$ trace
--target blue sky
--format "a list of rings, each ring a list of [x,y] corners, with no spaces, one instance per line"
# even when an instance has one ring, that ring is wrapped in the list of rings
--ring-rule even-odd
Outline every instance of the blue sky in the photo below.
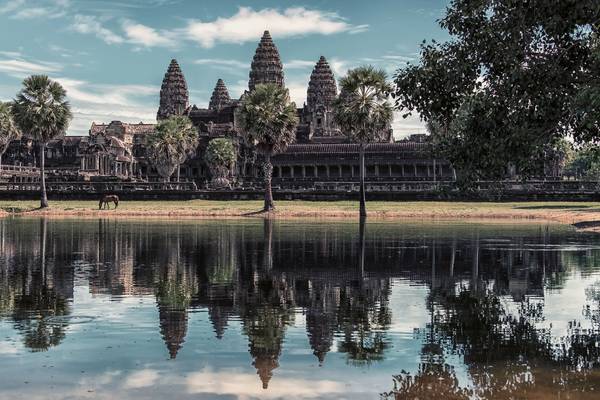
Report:
[[[108,122],[112,120],[154,122],[161,81],[171,58],[177,58],[184,72],[190,91],[191,103],[205,108],[217,79],[224,78],[232,97],[239,97],[247,86],[249,67],[258,41],[264,29],[269,29],[280,51],[285,70],[286,83],[293,99],[300,105],[304,102],[309,75],[320,55],[327,57],[338,79],[350,68],[364,64],[372,64],[385,69],[391,75],[399,67],[417,59],[419,44],[425,39],[445,40],[448,36],[435,22],[443,13],[448,0],[306,0],[302,1],[156,0],[0,0],[0,100],[12,100],[25,76],[36,73],[44,73],[61,82],[67,89],[75,115],[68,134],[86,134],[92,122]],[[398,115],[394,124],[396,137],[424,131],[417,117],[403,121]]]

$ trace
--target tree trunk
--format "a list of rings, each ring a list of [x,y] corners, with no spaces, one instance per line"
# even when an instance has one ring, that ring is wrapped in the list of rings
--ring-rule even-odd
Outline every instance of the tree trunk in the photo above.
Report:
[[[366,218],[364,217],[360,217],[359,224],[359,271],[361,278],[364,278],[365,258],[365,240]]]
[[[177,170],[177,183],[181,182],[180,181],[180,165],[178,165]]]
[[[364,219],[367,215],[366,208],[365,181],[365,144],[360,142],[359,158],[359,162],[360,190],[359,194],[360,200],[360,217]]]
[[[41,195],[40,208],[48,208],[48,202],[46,189],[45,178],[45,143],[40,143],[40,177]]]
[[[4,155],[0,154],[0,171],[2,168],[2,156]]]
[[[272,175],[273,167],[271,163],[271,154],[265,155],[264,172],[265,193],[264,210],[266,212],[271,211],[275,209],[273,200],[271,183],[272,179]]]

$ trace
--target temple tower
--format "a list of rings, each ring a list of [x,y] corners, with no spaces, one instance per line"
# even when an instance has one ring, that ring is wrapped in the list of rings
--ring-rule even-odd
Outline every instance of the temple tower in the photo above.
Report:
[[[212,93],[209,105],[209,109],[219,111],[223,108],[231,104],[231,99],[228,92],[226,85],[222,79],[218,79],[217,83]]]
[[[249,77],[249,91],[255,90],[256,85],[261,84],[273,83],[284,87],[284,79],[283,66],[281,62],[279,52],[272,39],[269,31],[265,31],[258,45],[252,62]]]
[[[173,59],[170,64],[163,80],[160,93],[160,104],[157,116],[157,120],[162,120],[174,115],[183,115],[189,107],[189,94],[186,81],[184,76],[177,61]]]
[[[333,121],[333,104],[337,96],[337,88],[335,79],[330,67],[325,57],[321,56],[314,68],[311,74],[307,94],[307,103],[304,112],[304,122],[310,126],[310,139],[314,136],[321,137],[337,136],[341,133]]]

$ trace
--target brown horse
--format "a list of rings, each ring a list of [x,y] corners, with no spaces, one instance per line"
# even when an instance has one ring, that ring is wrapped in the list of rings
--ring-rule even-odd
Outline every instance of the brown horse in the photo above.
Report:
[[[101,198],[101,199],[99,203],[99,209],[103,209],[105,208],[110,209],[109,203],[113,202],[115,206],[115,210],[118,206],[119,202],[119,197],[115,195],[106,195]]]

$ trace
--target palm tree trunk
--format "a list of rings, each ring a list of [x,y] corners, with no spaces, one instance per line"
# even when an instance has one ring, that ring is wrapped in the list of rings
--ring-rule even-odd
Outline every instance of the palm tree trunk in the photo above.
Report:
[[[265,192],[264,211],[266,212],[274,210],[274,204],[273,200],[271,183],[272,179],[272,172],[273,168],[271,162],[271,155],[266,153],[265,158],[264,168]]]
[[[48,202],[46,189],[45,178],[45,143],[40,143],[40,175],[41,195],[40,208],[48,208]]]
[[[359,162],[360,190],[359,194],[360,200],[360,217],[364,219],[367,215],[366,208],[365,181],[365,144],[360,142],[359,153]]]

